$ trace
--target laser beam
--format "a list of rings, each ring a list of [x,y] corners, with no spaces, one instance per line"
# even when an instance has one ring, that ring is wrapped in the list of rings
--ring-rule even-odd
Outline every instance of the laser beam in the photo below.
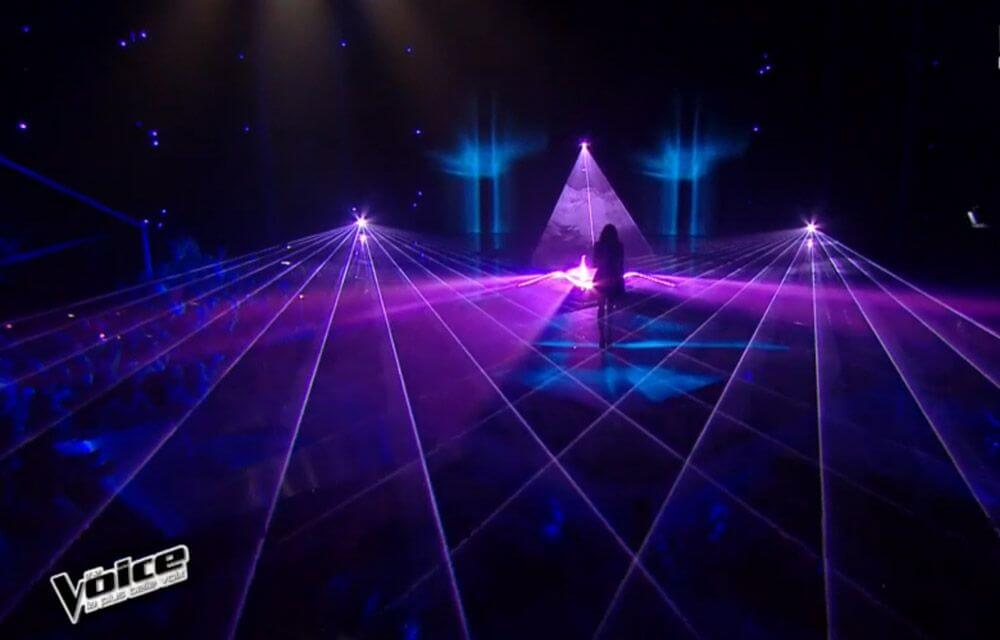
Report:
[[[334,317],[337,311],[351,263],[364,227],[358,223],[337,288],[333,304],[324,329],[323,338],[317,353],[302,402],[298,413],[286,453],[265,518],[263,530],[259,536],[249,568],[249,572],[236,607],[234,619],[227,637],[231,639],[235,636],[263,548],[264,543],[267,537],[279,497],[299,434],[307,406],[309,402],[321,360],[326,349]]]
[[[815,381],[816,385],[818,455],[821,505],[821,520],[820,525],[822,564],[823,564],[825,613],[827,622],[826,631],[827,640],[832,640],[832,629],[833,623],[832,610],[832,600],[830,584],[830,570],[828,546],[828,519],[827,498],[828,492],[825,475],[824,464],[822,397],[820,375],[819,325],[818,321],[815,252],[810,251],[810,272],[812,285],[811,289],[813,320]]]
[[[94,315],[85,315],[77,310],[63,315],[61,319],[69,317],[71,321],[50,328],[18,339],[0,346],[0,352],[38,339],[53,334],[74,324],[73,320],[93,322],[137,305],[159,297],[173,294],[179,289],[192,285],[266,259],[264,255],[245,259],[241,258],[234,259],[240,261],[219,270],[220,264],[195,270],[200,272],[207,268],[213,269],[210,273],[187,281],[174,287],[163,289],[154,288],[152,293],[104,310]],[[278,253],[278,249],[267,249],[271,254]],[[123,329],[115,333],[121,333],[130,329]],[[176,304],[186,304],[186,300]],[[68,308],[77,308],[76,304]]]
[[[804,243],[803,239],[785,271],[754,330],[724,386],[720,395],[699,434],[692,448],[686,457],[671,486],[636,554],[636,558],[641,557],[648,545],[650,540],[681,480],[695,455],[722,403],[725,399],[731,385],[745,359],[750,347],[756,339],[760,329],[791,269]],[[636,567],[637,560],[633,560],[626,572],[603,616],[594,635],[598,636],[605,627],[631,576]],[[737,297],[738,293],[725,304],[727,304]],[[647,574],[652,582],[656,579]],[[748,282],[741,291],[747,287]]]
[[[825,238],[820,238],[819,244],[863,317],[866,323],[878,341],[893,367],[920,411],[937,438],[945,452],[968,489],[973,498],[991,523],[997,522],[975,490],[966,472],[958,463],[951,448],[941,434],[937,426],[931,418],[924,404],[914,390],[910,380],[905,375],[885,343],[881,334],[877,330],[841,271],[827,250]],[[994,523],[994,532],[1000,537],[1000,532]]]
[[[337,240],[335,238],[328,241],[294,265],[287,268],[238,301],[234,307],[226,308],[201,326],[166,347],[153,357],[147,359],[133,368],[130,372],[116,380],[107,387],[96,394],[87,398],[56,419],[28,434],[24,435],[12,445],[0,452],[0,460],[4,459],[39,437],[109,392],[143,369],[172,351],[239,306],[244,302],[272,284],[313,256],[319,253],[327,246]],[[346,236],[341,241],[342,245]]]
[[[0,380],[0,389],[16,384],[45,372],[72,359],[103,345],[106,337],[102,331],[97,340],[93,340],[87,345],[34,369],[6,380]],[[287,261],[274,260],[237,278],[187,300],[177,303],[184,305],[196,303],[253,275],[274,266],[280,262],[284,266],[295,268]],[[174,312],[173,307],[117,330],[114,334],[123,335],[147,325]],[[319,240],[303,249],[298,249],[289,255],[296,255],[309,248],[322,244],[324,240]]]
[[[339,243],[294,293],[290,295],[284,304],[223,371],[215,381],[211,383],[199,400],[174,424],[146,455],[117,485],[84,520],[81,525],[44,565],[41,569],[28,580],[22,589],[15,594],[7,603],[0,608],[0,622],[7,617],[34,584],[44,576],[49,574],[54,566],[76,541],[145,467],[167,442],[187,420],[208,396],[259,340],[284,311],[297,299],[298,295],[332,257],[343,243]],[[324,247],[333,243],[332,239]]]
[[[400,385],[406,406],[410,425],[419,457],[428,498],[434,517],[443,562],[448,572],[449,585],[464,640],[470,640],[471,636],[448,544],[421,440],[417,429],[416,420],[402,368],[388,313],[385,304],[370,246],[366,246],[370,260],[377,293]]]

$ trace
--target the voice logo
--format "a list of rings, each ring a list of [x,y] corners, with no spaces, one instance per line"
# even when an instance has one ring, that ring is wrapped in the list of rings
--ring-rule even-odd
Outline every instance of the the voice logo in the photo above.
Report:
[[[130,557],[118,559],[110,569],[99,567],[85,571],[81,579],[73,583],[65,572],[52,576],[50,581],[72,624],[76,624],[82,612],[91,613],[184,581],[188,576],[187,568],[191,554],[185,544],[174,547],[133,561]]]

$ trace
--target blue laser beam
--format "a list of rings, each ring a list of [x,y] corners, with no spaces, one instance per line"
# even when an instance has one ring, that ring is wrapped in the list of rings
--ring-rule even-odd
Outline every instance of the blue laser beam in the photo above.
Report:
[[[104,238],[104,235],[94,235],[86,237],[67,241],[32,250],[6,256],[0,258],[0,267],[26,262],[91,243]]]
[[[141,221],[108,206],[95,199],[34,171],[27,167],[0,155],[0,165],[5,166],[33,180],[51,188],[67,196],[85,204],[120,221],[140,229],[145,226]]]

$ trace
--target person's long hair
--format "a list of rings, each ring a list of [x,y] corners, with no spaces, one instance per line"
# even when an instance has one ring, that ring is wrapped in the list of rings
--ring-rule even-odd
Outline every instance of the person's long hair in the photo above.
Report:
[[[607,248],[620,244],[617,228],[612,224],[608,223],[603,228],[598,239],[597,246]]]

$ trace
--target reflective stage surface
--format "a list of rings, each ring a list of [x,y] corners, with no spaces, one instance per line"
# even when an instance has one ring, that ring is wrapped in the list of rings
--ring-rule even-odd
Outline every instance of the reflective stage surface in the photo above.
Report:
[[[919,289],[824,234],[795,231],[708,242],[635,259],[630,268],[671,278],[675,288],[636,278],[611,320],[615,344],[599,351],[593,300],[564,279],[519,286],[533,275],[388,229],[350,226],[199,270],[5,323],[0,329],[0,626],[3,637],[312,638],[996,638],[1000,566],[1000,344],[997,301],[962,301]],[[191,549],[187,581],[69,622],[48,579],[145,556],[180,543]]]

